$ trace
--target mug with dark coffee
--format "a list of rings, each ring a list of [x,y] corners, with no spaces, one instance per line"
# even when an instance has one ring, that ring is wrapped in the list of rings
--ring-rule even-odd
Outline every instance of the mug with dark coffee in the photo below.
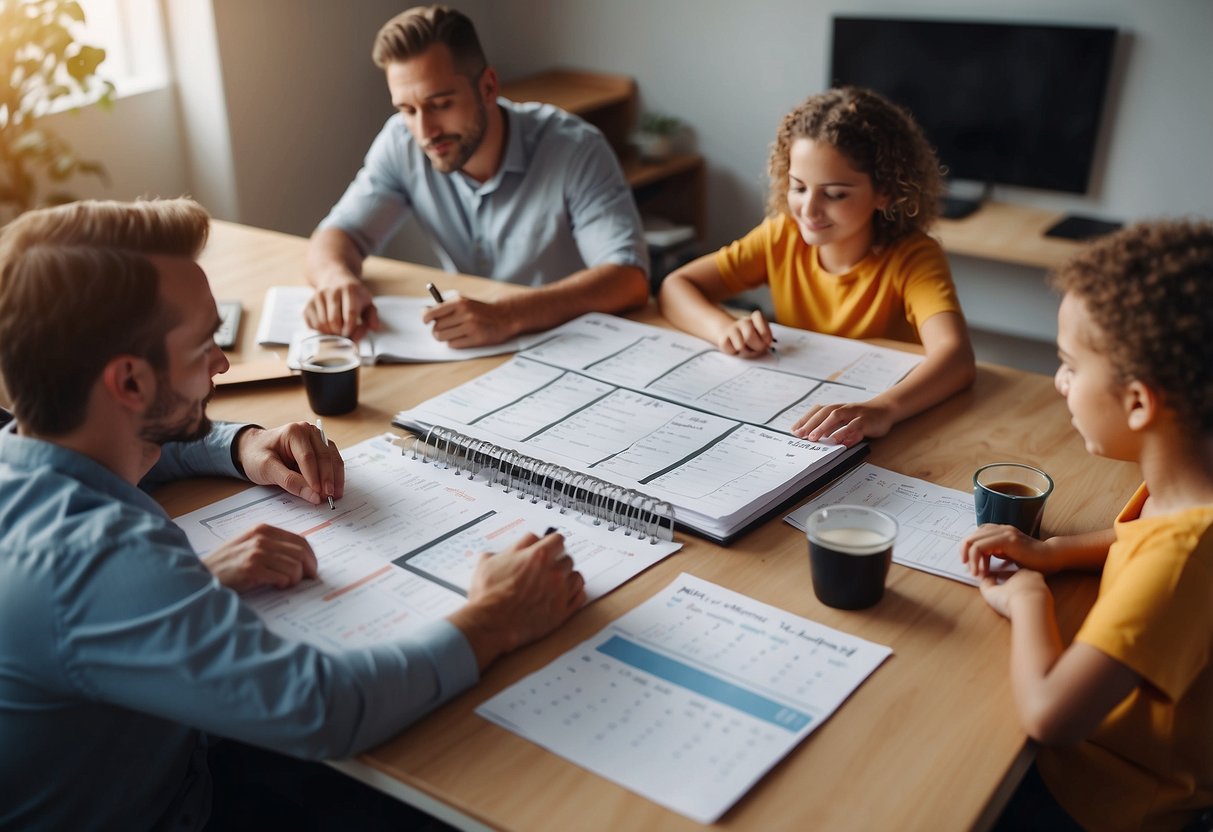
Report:
[[[358,373],[361,362],[357,344],[349,338],[333,335],[312,335],[302,341],[299,354],[300,364],[310,407],[315,414],[323,416],[348,413],[358,406]]]
[[[1016,463],[996,463],[980,467],[973,477],[976,519],[978,524],[991,523],[1012,525],[1030,536],[1039,537],[1041,522],[1046,501],[1055,486],[1048,474],[1033,467]]]
[[[807,519],[806,528],[814,593],[821,602],[835,608],[852,610],[863,609],[874,605],[882,598],[898,527],[896,520],[884,512],[866,506],[842,504],[818,509]]]

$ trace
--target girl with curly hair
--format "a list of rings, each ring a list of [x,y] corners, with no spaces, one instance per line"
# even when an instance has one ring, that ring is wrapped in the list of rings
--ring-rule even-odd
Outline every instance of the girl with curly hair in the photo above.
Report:
[[[922,343],[927,358],[896,385],[869,400],[818,405],[808,410],[793,426],[794,434],[813,441],[829,439],[846,445],[886,434],[894,423],[924,410],[969,385],[975,376],[974,355],[947,261],[939,244],[925,233],[934,220],[942,184],[939,163],[921,131],[907,112],[870,90],[846,86],[811,97],[783,118],[768,163],[772,183],[768,218],[746,236],[673,272],[664,282],[659,297],[662,313],[679,328],[715,343],[723,353],[751,358],[767,355],[774,341],[761,310],[739,320],[719,305],[725,299],[765,283],[770,286],[778,323],[850,338],[885,338]]]

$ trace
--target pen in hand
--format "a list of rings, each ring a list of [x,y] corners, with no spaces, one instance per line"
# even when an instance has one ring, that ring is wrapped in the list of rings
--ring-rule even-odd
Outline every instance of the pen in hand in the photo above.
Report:
[[[444,300],[438,288],[431,282],[426,284],[426,288],[432,297],[436,302],[442,304]]]
[[[324,428],[322,418],[317,417],[316,425],[320,433],[322,441],[327,449],[328,441]],[[326,494],[327,499],[330,510],[335,510],[335,504],[333,496],[330,494]]]

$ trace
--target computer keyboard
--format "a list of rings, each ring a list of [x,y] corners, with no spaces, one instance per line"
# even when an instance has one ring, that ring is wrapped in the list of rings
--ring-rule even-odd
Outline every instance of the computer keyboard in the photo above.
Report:
[[[217,304],[221,322],[214,335],[215,342],[222,349],[227,350],[236,345],[239,329],[242,307],[240,301],[219,301]]]

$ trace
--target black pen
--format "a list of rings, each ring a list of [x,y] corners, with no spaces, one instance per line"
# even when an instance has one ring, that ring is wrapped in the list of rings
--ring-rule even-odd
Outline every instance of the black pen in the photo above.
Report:
[[[444,303],[444,300],[438,288],[431,282],[426,284],[426,287],[433,299],[438,303]]]
[[[557,528],[549,526],[544,532],[542,536],[543,538],[553,533],[557,532]]]

